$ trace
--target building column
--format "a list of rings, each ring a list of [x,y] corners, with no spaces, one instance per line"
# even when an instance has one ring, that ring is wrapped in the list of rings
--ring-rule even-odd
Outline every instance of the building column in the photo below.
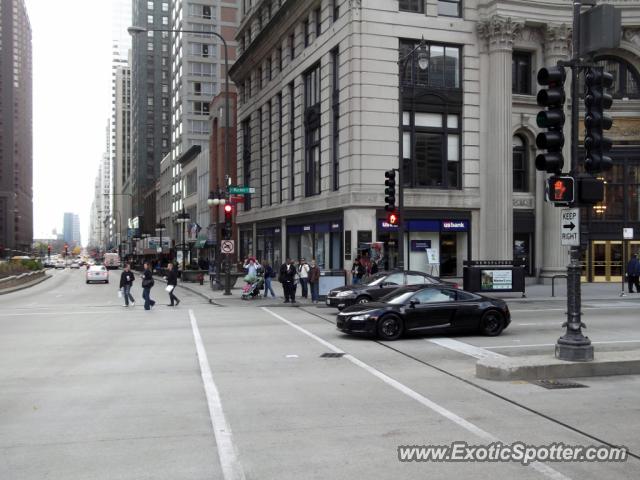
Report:
[[[482,47],[488,60],[484,66],[488,71],[486,77],[488,81],[486,111],[481,129],[484,155],[481,168],[483,172],[482,192],[480,260],[511,260],[513,256],[513,205],[512,200],[513,180],[512,133],[512,49],[514,37],[520,32],[522,25],[514,22],[509,18],[494,16],[478,24],[479,38],[484,41]]]
[[[542,268],[540,273],[541,277],[549,277],[558,274],[565,274],[568,262],[567,247],[563,247],[560,242],[561,220],[561,208],[555,207],[551,202],[543,201],[542,213],[543,223]],[[571,28],[565,24],[557,25],[546,25],[544,40],[544,48],[545,58],[544,63],[545,67],[555,66],[559,60],[568,60],[570,56]],[[571,167],[571,115],[570,100],[565,103],[565,114],[566,118],[564,131],[565,143],[563,150],[563,154],[565,161],[563,171],[568,172]],[[571,77],[571,72],[568,68],[565,86],[568,100],[570,99]],[[543,172],[538,174],[537,179],[544,184],[542,188],[538,188],[538,192],[544,194],[545,184],[548,175]]]

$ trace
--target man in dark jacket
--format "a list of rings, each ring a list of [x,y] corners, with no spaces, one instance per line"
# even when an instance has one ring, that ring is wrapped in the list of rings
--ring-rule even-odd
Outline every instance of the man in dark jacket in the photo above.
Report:
[[[282,280],[283,287],[285,300],[284,299],[284,303],[295,303],[295,277],[297,273],[297,270],[292,260],[291,259],[287,259],[286,263],[281,266],[280,273],[280,277]]]
[[[131,306],[135,306],[135,302],[133,297],[130,292],[132,284],[135,279],[134,273],[130,271],[130,265],[127,263],[124,268],[124,270],[121,275],[119,287],[122,291],[125,303],[124,306],[129,307],[129,301],[131,302]]]
[[[169,293],[170,304],[167,306],[178,306],[180,301],[174,294],[175,289],[177,285],[177,273],[174,269],[173,263],[169,263],[168,266],[167,276],[166,278],[168,287],[172,287]]]
[[[142,276],[143,297],[145,301],[144,306],[145,310],[149,310],[154,306],[156,302],[150,298],[150,291],[154,284],[153,276],[148,262],[144,262],[144,270]]]

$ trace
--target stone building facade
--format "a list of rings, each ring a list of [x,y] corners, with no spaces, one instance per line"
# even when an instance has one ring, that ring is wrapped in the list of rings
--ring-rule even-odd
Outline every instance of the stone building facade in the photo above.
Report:
[[[571,34],[571,6],[565,2],[504,2],[433,0],[245,0],[238,34],[239,56],[230,73],[239,90],[237,182],[257,189],[238,214],[240,255],[253,254],[277,263],[285,258],[316,257],[322,269],[349,269],[355,256],[362,252],[381,257],[386,268],[397,264],[398,231],[386,222],[384,207],[384,171],[401,167],[405,183],[405,266],[451,277],[462,276],[463,260],[523,260],[530,277],[545,277],[565,270],[568,252],[560,245],[560,211],[544,201],[545,174],[534,170],[537,103],[536,71],[569,57]],[[595,59],[615,70],[614,100],[614,159],[627,174],[640,160],[634,149],[638,144],[638,88],[640,2],[612,2],[623,9],[624,39],[617,51],[603,52]],[[590,275],[598,258],[609,259],[610,280],[616,276],[611,244],[605,245],[605,254],[596,253],[598,236],[591,238],[585,258],[585,276]],[[631,223],[640,221],[638,214],[620,218],[605,218],[593,209],[583,215],[594,231],[610,222]],[[627,179],[616,166],[609,183]],[[621,200],[607,192],[610,211]],[[429,263],[425,249],[430,248],[438,261]]]

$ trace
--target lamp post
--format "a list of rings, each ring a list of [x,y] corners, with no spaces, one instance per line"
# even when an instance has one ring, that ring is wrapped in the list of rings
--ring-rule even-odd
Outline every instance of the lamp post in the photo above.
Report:
[[[182,263],[182,269],[183,275],[185,271],[186,249],[186,244],[185,235],[186,225],[190,220],[190,215],[183,208],[182,212],[177,215],[176,222],[182,225],[182,250],[183,254]],[[184,276],[183,279],[184,282]]]
[[[159,253],[158,260],[162,265],[163,244],[162,239],[163,230],[164,231],[166,227],[163,223],[159,223],[157,224],[156,225],[156,232],[159,233],[160,240],[160,244],[158,248],[157,249],[157,253]]]
[[[214,36],[222,41],[224,49],[225,75],[225,133],[224,137],[225,149],[224,159],[225,167],[225,197],[229,197],[228,187],[229,183],[227,180],[230,176],[230,161],[229,138],[230,121],[229,80],[228,53],[227,43],[223,36],[213,31],[207,32],[191,30],[173,29],[154,29],[137,26],[132,26],[127,29],[129,34],[133,36],[151,31],[155,32],[190,33],[200,35],[206,34]],[[230,271],[230,263],[229,256],[227,253],[226,258],[226,268],[225,295],[230,295],[231,278]]]
[[[207,203],[210,208],[213,208],[219,205],[224,205],[226,202],[225,193],[218,188],[214,191],[210,192]],[[215,259],[216,269],[215,276],[215,280],[216,284],[220,285],[220,271],[221,263],[219,260],[220,256],[216,253]],[[216,211],[216,240],[218,235],[218,216]],[[213,283],[212,288],[213,290]]]
[[[414,54],[419,50],[417,65],[421,71],[426,71],[429,66],[429,59],[424,38],[422,38],[419,44],[397,62],[399,69],[398,86],[399,90],[399,144],[398,175],[398,211],[400,219],[398,231],[399,240],[398,245],[398,267],[404,269],[406,222],[404,207],[404,174],[403,169],[404,159],[403,142],[404,144],[403,117],[404,110],[403,101],[403,75],[406,69],[408,60],[413,59]]]

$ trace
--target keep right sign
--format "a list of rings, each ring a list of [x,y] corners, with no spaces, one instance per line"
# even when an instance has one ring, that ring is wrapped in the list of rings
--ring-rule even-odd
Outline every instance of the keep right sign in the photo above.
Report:
[[[580,246],[580,211],[577,207],[572,209],[562,209],[561,213],[562,217],[561,230],[561,244],[564,246]]]

